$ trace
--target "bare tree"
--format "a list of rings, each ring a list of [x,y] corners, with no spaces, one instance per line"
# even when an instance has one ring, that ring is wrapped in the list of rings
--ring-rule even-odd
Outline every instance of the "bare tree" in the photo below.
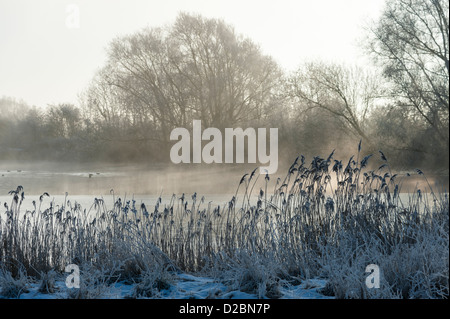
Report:
[[[274,61],[261,53],[259,47],[251,41],[236,34],[232,27],[220,20],[204,18],[198,15],[180,14],[173,25],[163,28],[148,28],[134,34],[116,38],[109,47],[107,63],[96,77],[87,93],[86,104],[89,110],[104,120],[109,120],[114,115],[127,118],[129,125],[142,132],[151,127],[152,137],[164,141],[168,141],[172,127],[187,127],[192,124],[192,119],[201,119],[204,125],[221,128],[246,122],[250,120],[263,118],[267,111],[271,95],[277,84],[281,73]]]
[[[373,140],[366,132],[366,126],[371,110],[382,100],[384,93],[384,89],[378,76],[374,73],[355,66],[346,66],[333,63],[313,62],[307,63],[296,72],[288,81],[289,86],[288,91],[291,97],[298,99],[298,104],[302,112],[317,108],[323,109],[341,121],[343,127],[363,139],[370,145],[374,144]]]
[[[271,58],[262,54],[258,46],[249,39],[236,34],[233,28],[220,20],[210,19],[185,14],[181,14],[175,24],[171,34],[178,47],[183,58],[183,68],[177,68],[188,87],[195,104],[196,112],[206,124],[220,128],[264,117],[267,105],[281,75],[281,71]]]
[[[75,106],[71,104],[59,104],[50,106],[47,111],[46,118],[46,122],[50,130],[50,135],[54,137],[63,138],[69,138],[75,134],[80,128],[81,124],[81,119],[80,110]]]
[[[449,0],[389,0],[379,21],[370,28],[371,37],[368,46],[369,51],[383,68],[384,75],[393,85],[392,95],[399,104],[410,107],[410,115],[423,121],[433,129],[435,134],[431,135],[429,141],[447,149],[448,152],[449,136],[448,130],[449,126]]]

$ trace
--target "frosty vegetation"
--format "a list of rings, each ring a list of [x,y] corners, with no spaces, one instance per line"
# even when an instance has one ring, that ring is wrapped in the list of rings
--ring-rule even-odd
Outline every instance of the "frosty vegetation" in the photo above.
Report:
[[[297,158],[283,179],[271,181],[269,175],[261,175],[257,169],[242,177],[235,194],[225,206],[213,205],[201,206],[206,199],[197,195],[174,195],[169,203],[153,202],[154,209],[148,210],[146,204],[117,198],[113,207],[108,207],[97,197],[89,209],[67,200],[62,204],[44,207],[38,202],[30,212],[20,210],[25,193],[21,186],[11,192],[11,204],[4,204],[5,212],[0,215],[0,295],[11,299],[20,296],[31,282],[38,282],[43,292],[56,292],[55,278],[63,278],[65,265],[78,264],[81,270],[81,287],[67,292],[67,298],[101,298],[111,284],[118,282],[135,284],[128,298],[157,298],[174,284],[177,273],[205,276],[225,286],[263,298],[280,298],[280,289],[313,279],[325,279],[327,283],[320,293],[338,298],[449,298],[449,209],[448,194],[438,194],[431,189],[417,190],[406,201],[400,199],[401,181],[409,176],[392,173],[384,153],[380,153],[380,166],[374,170],[367,167],[372,155],[364,156],[359,152],[344,162],[333,158],[333,153],[327,158],[314,157],[309,164],[303,156]],[[368,289],[365,284],[365,266],[376,263],[381,269],[380,289]],[[259,179],[264,185],[258,189],[254,188]],[[210,297],[217,297],[212,290]],[[422,171],[416,170],[424,178]]]
[[[286,72],[255,43],[222,20],[206,18],[195,14],[180,13],[172,24],[138,30],[111,40],[106,51],[106,58],[80,96],[79,105],[61,103],[44,108],[30,106],[14,98],[0,97],[0,160],[18,163],[31,162],[35,167],[41,162],[64,164],[104,163],[170,165],[171,131],[177,127],[192,131],[194,120],[201,120],[203,126],[217,128],[223,135],[226,128],[277,128],[280,164],[277,169],[287,174],[279,180],[256,169],[236,180],[237,189],[226,204],[211,203],[199,194],[174,194],[169,202],[141,203],[114,195],[114,204],[109,208],[101,198],[95,198],[89,208],[67,199],[62,203],[43,204],[46,189],[30,211],[22,208],[27,184],[11,186],[11,199],[0,213],[0,297],[17,298],[36,286],[40,293],[68,298],[107,298],[113,283],[130,284],[129,298],[161,298],[178,286],[180,279],[202,278],[204,285],[218,284],[202,296],[210,298],[226,298],[233,290],[259,298],[281,298],[300,285],[314,287],[321,295],[339,298],[449,298],[449,209],[448,190],[442,192],[431,187],[428,171],[448,179],[449,151],[449,0],[387,0],[379,20],[369,23],[363,47],[369,62],[367,67],[324,61],[300,61],[296,72]],[[65,267],[71,263],[79,266],[81,277],[80,288],[64,289]],[[381,272],[380,288],[370,289],[365,285],[366,265],[377,264]],[[425,188],[414,190],[403,198],[402,187],[411,175],[420,179]],[[199,173],[195,180],[218,190],[222,181]],[[193,185],[187,177],[180,182]]]

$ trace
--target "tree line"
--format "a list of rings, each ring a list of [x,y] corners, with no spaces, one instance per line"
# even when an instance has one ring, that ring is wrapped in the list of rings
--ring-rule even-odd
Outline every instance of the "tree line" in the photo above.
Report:
[[[449,159],[449,2],[445,0],[388,0],[381,17],[367,28],[367,38],[363,48],[374,64],[367,68],[324,61],[304,61],[295,72],[286,72],[252,40],[236,32],[233,27],[222,20],[205,18],[200,15],[181,13],[172,25],[159,28],[147,28],[112,40],[107,50],[107,59],[80,97],[79,105],[64,104],[50,105],[45,109],[30,107],[22,102],[6,97],[0,99],[0,159],[44,159],[131,161],[169,161],[170,131],[177,127],[191,128],[193,120],[202,120],[202,127],[277,127],[279,131],[279,154],[285,154],[288,161],[298,155],[325,155],[335,148],[341,150],[356,145],[361,140],[367,152],[375,152],[380,148],[390,159],[391,163],[400,167],[422,166],[437,168],[448,167]]]

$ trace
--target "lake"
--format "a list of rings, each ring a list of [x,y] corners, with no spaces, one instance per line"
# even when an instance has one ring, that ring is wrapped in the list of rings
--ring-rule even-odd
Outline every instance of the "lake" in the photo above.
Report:
[[[67,191],[68,198],[72,203],[76,201],[81,204],[83,208],[89,208],[93,203],[95,198],[103,198],[108,208],[112,208],[114,198],[136,199],[137,204],[143,202],[148,206],[153,205],[158,197],[162,195],[163,201],[169,201],[173,194],[180,196],[185,193],[190,203],[192,194],[197,193],[198,200],[204,195],[206,204],[211,201],[215,204],[222,205],[230,200],[235,192],[241,178],[245,173],[249,173],[255,168],[249,165],[236,166],[232,165],[212,166],[196,165],[134,165],[100,164],[70,164],[45,162],[45,163],[0,162],[0,204],[11,203],[12,197],[8,192],[16,189],[18,185],[23,186],[25,194],[24,209],[31,209],[33,200],[39,203],[39,196],[46,191],[52,196],[44,198],[43,207],[48,207],[48,203],[54,199],[56,204],[62,204]],[[397,180],[403,179],[401,191],[405,193],[413,192],[417,187],[426,192],[429,188],[423,176],[414,175],[406,178],[403,173]],[[448,174],[446,175],[427,175],[429,182],[444,187],[448,190]],[[277,175],[272,175],[269,183],[268,194],[272,193],[277,177],[283,177],[287,170],[280,168]],[[260,177],[253,191],[254,195],[258,193],[260,187],[264,187],[264,178]]]

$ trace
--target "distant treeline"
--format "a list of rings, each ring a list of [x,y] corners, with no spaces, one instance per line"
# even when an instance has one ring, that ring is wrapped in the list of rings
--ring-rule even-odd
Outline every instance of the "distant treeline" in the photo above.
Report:
[[[299,61],[300,66],[296,72],[286,73],[250,39],[236,33],[233,27],[220,20],[182,13],[172,25],[162,28],[148,28],[114,39],[108,47],[108,58],[81,95],[79,105],[63,104],[49,105],[45,108],[30,107],[23,102],[7,97],[0,98],[0,159],[18,160],[117,161],[148,161],[169,162],[169,151],[174,142],[169,140],[171,130],[176,127],[191,128],[193,119],[202,120],[202,126],[223,129],[227,127],[277,127],[279,131],[279,156],[290,161],[300,154],[326,156],[334,149],[340,152],[354,153],[355,146],[361,139],[364,153],[372,153],[382,149],[392,165],[399,167],[449,168],[449,52],[448,1],[388,1],[380,19],[369,26],[367,40],[363,45],[373,64],[365,68],[322,61]]]

